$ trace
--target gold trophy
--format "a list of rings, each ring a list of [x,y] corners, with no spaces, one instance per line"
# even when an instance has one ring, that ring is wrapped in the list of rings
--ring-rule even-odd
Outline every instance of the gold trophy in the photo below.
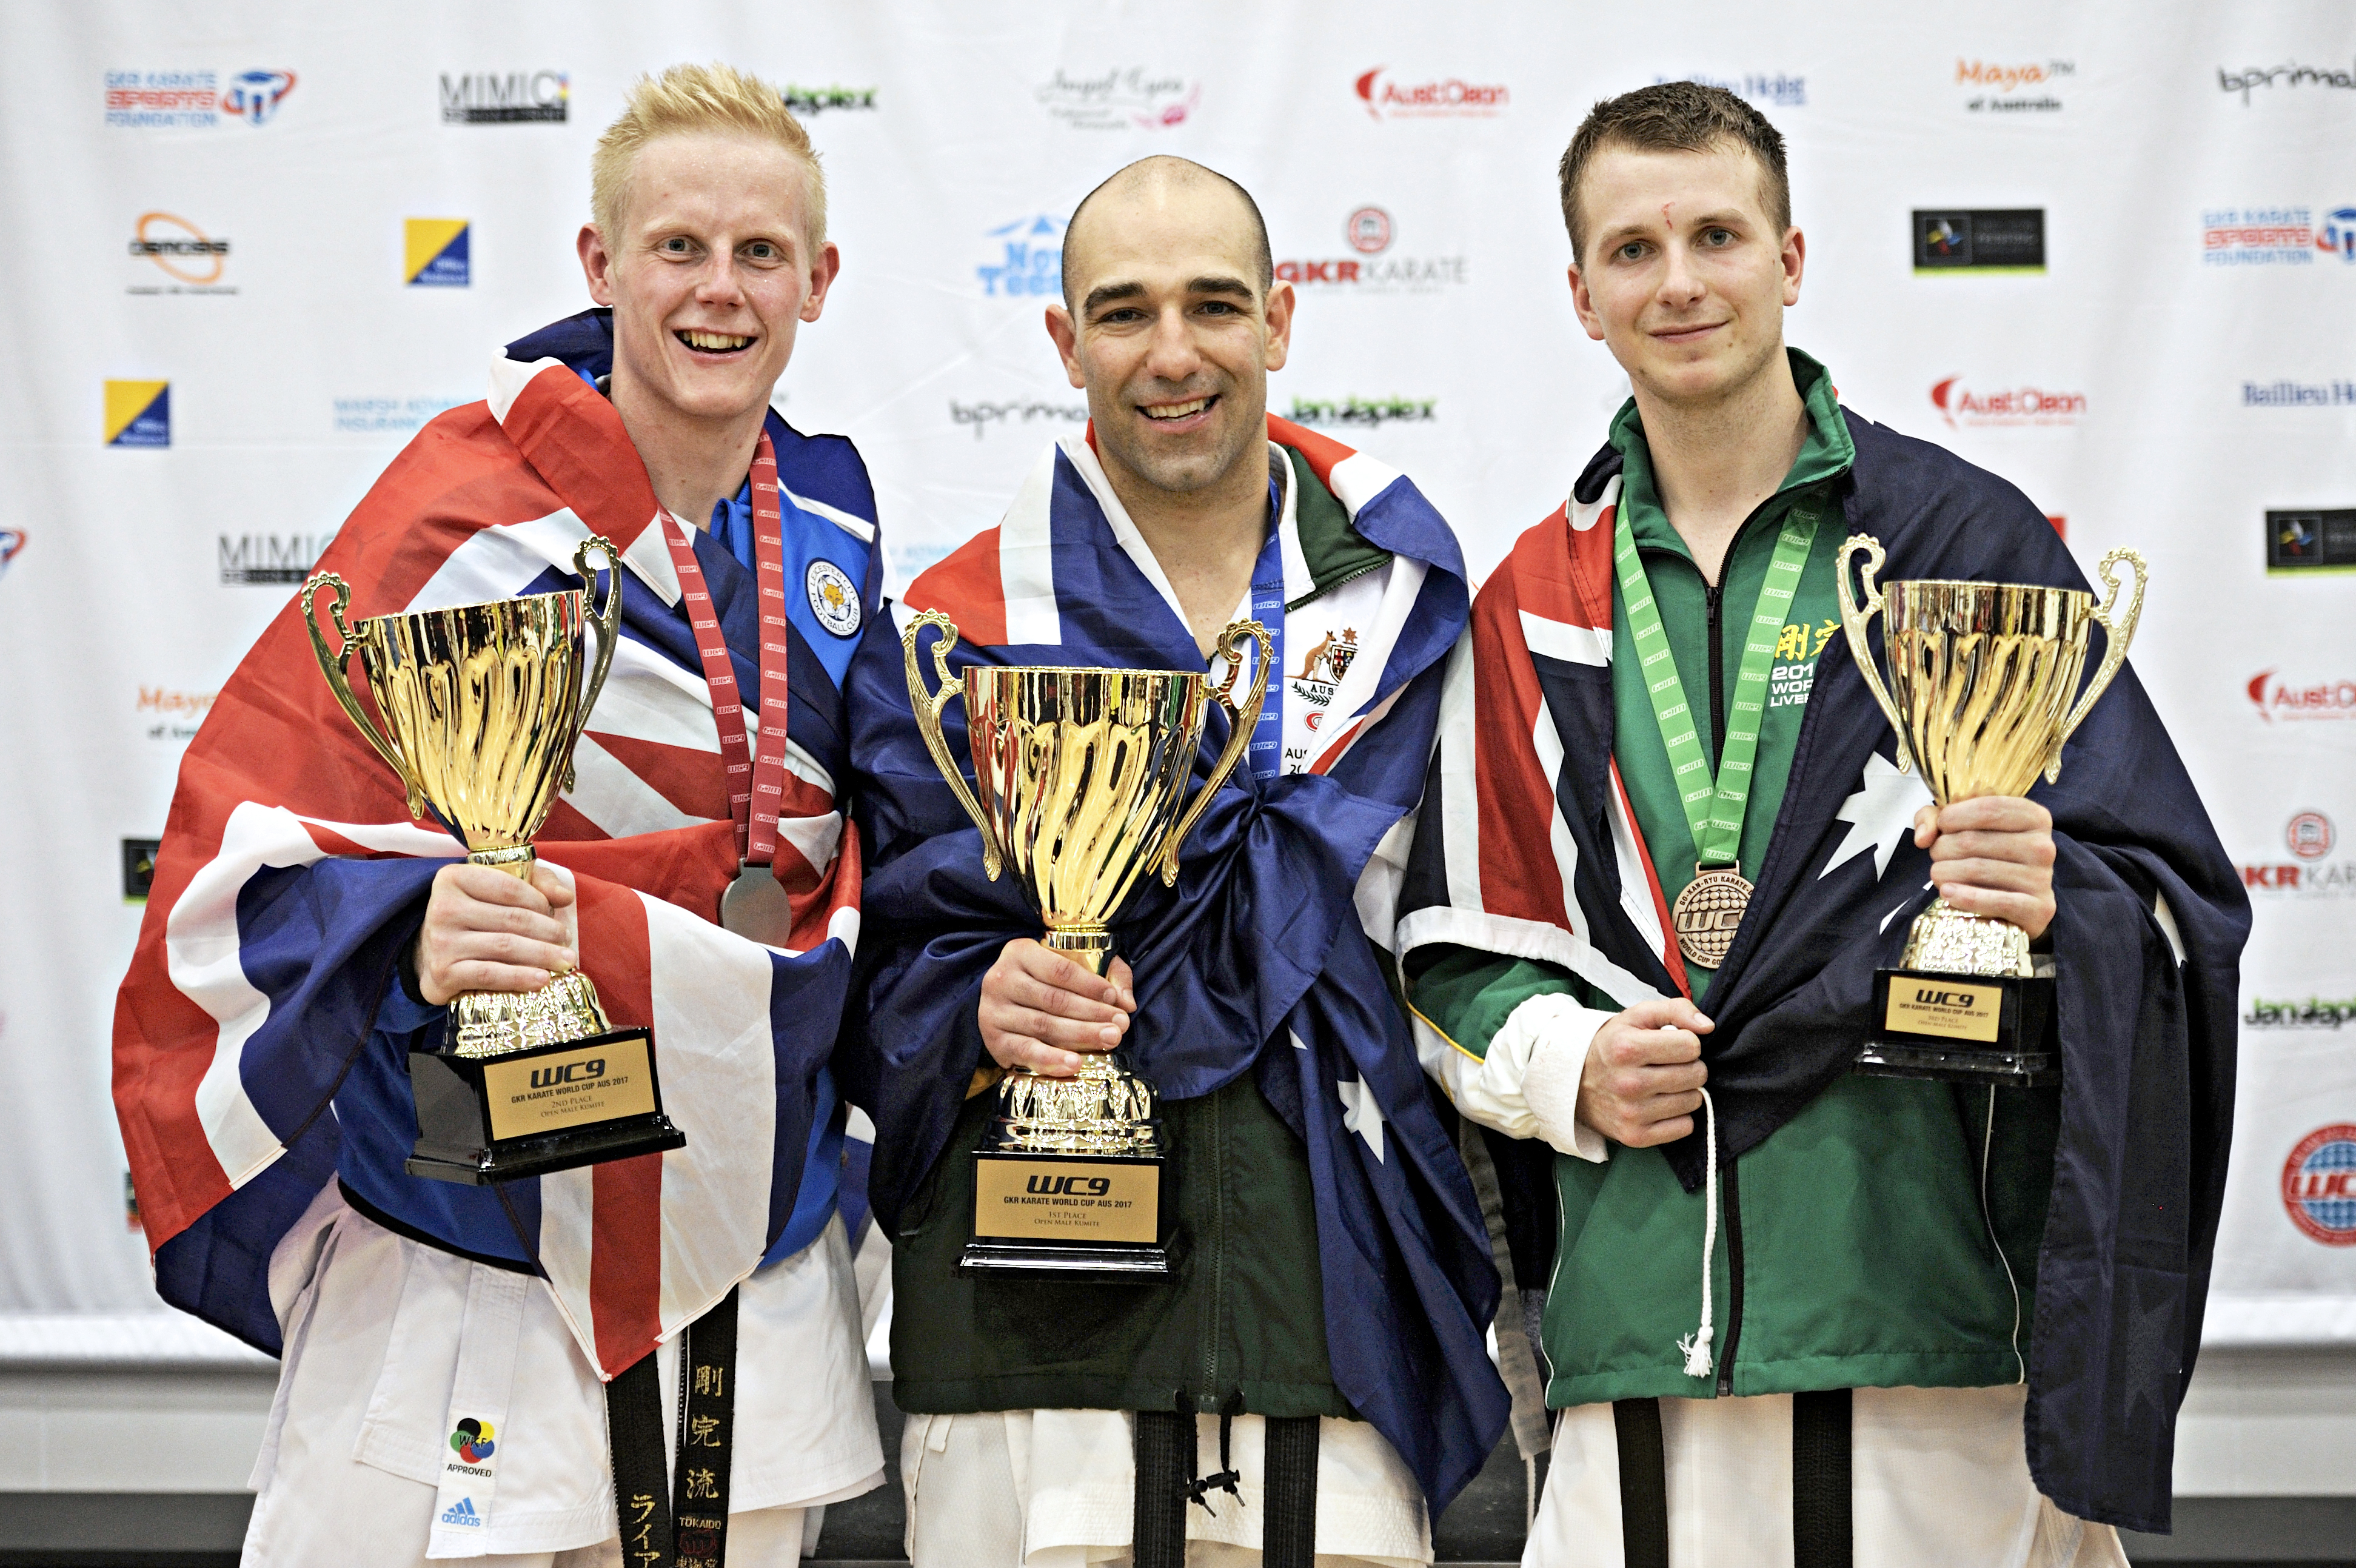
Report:
[[[412,818],[433,815],[466,844],[469,860],[530,881],[536,859],[531,844],[560,789],[573,786],[573,753],[611,662],[619,628],[620,557],[607,539],[592,537],[574,554],[583,589],[359,620],[346,627],[350,588],[333,573],[313,575],[297,597],[321,670],[342,708],[403,783]],[[480,1186],[684,1145],[685,1137],[662,1112],[649,1029],[614,1029],[587,975],[570,970],[534,993],[463,992],[450,1001],[444,1049],[412,1051],[410,1066],[421,1136],[405,1165],[411,1175]],[[583,687],[592,553],[603,554],[612,585],[596,621],[596,654]],[[384,730],[358,703],[344,666],[357,650]],[[316,616],[316,595],[329,587],[340,651],[331,653]]]
[[[1845,541],[1836,564],[1841,611],[1849,647],[1869,688],[1898,733],[1896,766],[1901,773],[1920,763],[1924,782],[1939,806],[1986,795],[2025,796],[2040,770],[2049,783],[2058,781],[2063,746],[2123,665],[2140,615],[2147,575],[2143,556],[2125,547],[2105,553],[2096,570],[2109,591],[2098,608],[2088,592],[2021,585],[1928,580],[1874,585],[1885,554],[1877,540],[1859,533]],[[2032,954],[2027,932],[2003,918],[1962,911],[1941,896],[1912,921],[1897,969],[1876,972],[1869,1040],[1853,1069],[1861,1074],[2020,1087],[2060,1081],[2060,1063],[2045,1043],[2055,986],[2051,961]],[[2104,660],[2082,694],[2077,691],[2094,623],[2107,632]],[[1881,612],[1890,669],[1886,686],[1868,644],[1867,626]],[[1861,605],[1852,593],[1851,563],[1861,553]],[[2120,563],[2131,570],[2132,590],[2121,607]]]
[[[958,632],[948,616],[930,610],[915,616],[904,633],[906,677],[916,717],[936,765],[980,830],[986,872],[993,881],[1008,868],[1045,926],[1044,945],[1102,975],[1111,957],[1108,923],[1149,869],[1174,886],[1180,844],[1247,750],[1265,697],[1272,640],[1257,620],[1230,624],[1215,644],[1230,664],[1226,684],[1208,693],[1203,673],[1096,668],[969,667],[959,684],[948,666]],[[1015,1068],[999,1081],[999,1113],[977,1162],[975,1231],[959,1269],[1137,1279],[1168,1274],[1163,1155],[1153,1086],[1107,1054],[1089,1053],[1077,1075],[1059,1079]],[[1206,694],[1229,707],[1234,727],[1222,755],[1190,807],[1181,810],[1205,721]],[[969,789],[941,731],[941,712],[962,694],[976,778]],[[1247,638],[1258,643],[1252,688],[1240,707],[1229,696]],[[941,633],[931,650],[940,688],[928,693],[918,658],[918,634],[928,626]]]

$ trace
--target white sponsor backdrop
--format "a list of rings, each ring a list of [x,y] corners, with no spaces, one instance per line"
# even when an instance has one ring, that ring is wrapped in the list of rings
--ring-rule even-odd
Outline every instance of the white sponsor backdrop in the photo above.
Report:
[[[1408,469],[1456,525],[1479,572],[1562,498],[1625,389],[1569,309],[1553,166],[1593,100],[1656,80],[1697,75],[1751,95],[1787,134],[1810,271],[1789,337],[1827,362],[1852,408],[2006,474],[2058,517],[2083,563],[2119,543],[2147,552],[2155,579],[2135,657],[2254,891],[2233,1184],[2219,1259],[2212,1337],[2243,1341],[2356,1339],[2356,1197],[2290,1214],[2284,1164],[2312,1133],[2356,1116],[2356,575],[2266,570],[2270,527],[2297,552],[2356,551],[2356,516],[2266,517],[2356,507],[2356,18],[2345,4],[1686,6],[1670,27],[1642,6],[1545,4],[851,5],[147,5],[106,2],[0,12],[0,196],[15,235],[0,262],[0,818],[16,825],[0,848],[0,1312],[114,1315],[155,1306],[108,1092],[110,1015],[141,911],[124,898],[124,843],[159,834],[178,759],[204,705],[293,585],[226,580],[304,565],[420,421],[478,395],[496,345],[587,304],[573,256],[591,144],[639,70],[722,57],[792,86],[827,162],[844,274],[780,388],[788,418],[856,437],[878,482],[895,583],[994,519],[1042,443],[1080,417],[1040,326],[1064,216],[1088,187],[1136,156],[1175,151],[1232,174],[1255,192],[1301,298],[1294,356],[1270,399]],[[1914,211],[2042,210],[2043,271],[1915,271]],[[465,266],[410,255],[410,219],[464,222]],[[107,382],[168,382],[168,446],[150,418],[109,440],[151,393]],[[2322,1194],[2356,1151],[2326,1141],[2299,1189]]]

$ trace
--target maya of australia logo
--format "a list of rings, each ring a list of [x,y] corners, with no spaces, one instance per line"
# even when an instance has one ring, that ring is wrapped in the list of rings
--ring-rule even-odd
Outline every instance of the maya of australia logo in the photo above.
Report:
[[[210,236],[186,219],[160,210],[141,213],[127,245],[128,256],[149,263],[155,271],[141,268],[139,281],[127,285],[125,292],[132,295],[235,295],[237,286],[221,282],[232,244],[227,238]]]
[[[1954,271],[2041,273],[2046,270],[2045,211],[2041,209],[1914,209],[1912,214],[1913,267],[1917,274]]]
[[[1417,77],[1379,66],[1356,77],[1354,90],[1370,115],[1377,119],[1404,118],[1494,118],[1502,115],[1511,101],[1506,84],[1476,82],[1459,77]]]
[[[2265,513],[2266,569],[2269,575],[2345,575],[2356,572],[2356,508],[2271,510]]]
[[[107,70],[104,79],[104,113],[107,125],[133,129],[206,129],[237,121],[257,128],[273,121],[297,81],[291,70],[255,69],[229,72],[200,70]]]
[[[1951,428],[1990,427],[2062,426],[2072,425],[2086,412],[2087,401],[2083,392],[2054,390],[2029,383],[1989,388],[1974,385],[1965,376],[1949,376],[1933,384],[1929,396]]]
[[[2064,102],[2057,93],[2057,84],[2075,78],[2076,62],[2063,59],[2008,60],[1958,57],[1954,81],[1963,93],[1963,105],[1966,112],[1997,115],[2052,113],[2063,111]]]
[[[442,73],[439,78],[441,121],[447,124],[483,124],[567,122],[569,107],[569,72],[543,70],[498,72]]]
[[[1143,66],[1127,66],[1099,71],[1056,70],[1051,79],[1034,91],[1035,99],[1051,117],[1073,128],[1096,130],[1162,129],[1183,124],[1200,104],[1201,84],[1179,74]]]
[[[1061,242],[1066,224],[1063,220],[1043,212],[985,231],[992,250],[990,259],[977,264],[975,271],[984,296],[1030,299],[1061,295]]]

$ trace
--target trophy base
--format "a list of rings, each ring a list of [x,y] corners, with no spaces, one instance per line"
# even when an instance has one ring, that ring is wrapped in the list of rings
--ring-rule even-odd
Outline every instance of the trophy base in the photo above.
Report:
[[[960,1273],[1055,1277],[1076,1280],[1150,1282],[1168,1277],[1172,1271],[1166,1216],[1166,1167],[1160,1156],[1045,1154],[985,1150],[975,1153],[975,1231],[958,1264]]]
[[[410,1053],[410,1071],[421,1136],[403,1166],[410,1175],[468,1185],[487,1185],[685,1146],[686,1137],[661,1111],[650,1030],[634,1027],[484,1058],[421,1051]]]
[[[1876,972],[1869,1041],[1850,1069],[1858,1075],[2022,1088],[2059,1083],[2062,1078],[2059,1056],[2046,1046],[2047,1028],[2053,1013],[2054,981],[2051,974],[1987,976],[1900,969]]]

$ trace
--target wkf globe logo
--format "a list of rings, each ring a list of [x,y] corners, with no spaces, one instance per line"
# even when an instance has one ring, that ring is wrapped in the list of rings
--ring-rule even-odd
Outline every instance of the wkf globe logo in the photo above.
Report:
[[[495,1453],[494,1430],[491,1423],[475,1418],[464,1418],[457,1423],[449,1441],[451,1448],[467,1464],[482,1464]]]
[[[2356,1124],[2340,1123],[2319,1128],[2300,1141],[2290,1153],[2282,1174],[2282,1193],[2285,1208],[2297,1228],[2316,1241],[2330,1246],[2356,1246]]]

